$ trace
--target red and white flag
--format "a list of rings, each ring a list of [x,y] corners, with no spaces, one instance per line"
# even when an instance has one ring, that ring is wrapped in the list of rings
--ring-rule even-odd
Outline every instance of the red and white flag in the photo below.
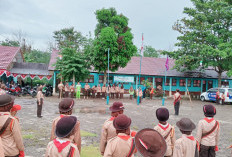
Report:
[[[143,52],[144,50],[143,44],[144,38],[142,33],[142,41],[141,52],[141,56],[144,56]]]

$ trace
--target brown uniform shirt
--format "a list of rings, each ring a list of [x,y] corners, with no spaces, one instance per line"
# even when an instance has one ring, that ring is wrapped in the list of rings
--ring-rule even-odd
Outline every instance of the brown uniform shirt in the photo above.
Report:
[[[120,90],[118,86],[115,87],[115,92],[118,93],[120,92]]]
[[[167,150],[165,154],[165,156],[171,156],[173,154],[173,150],[176,139],[175,135],[175,131],[174,127],[169,124],[168,123],[166,127],[165,128],[162,124],[158,124],[158,125],[154,127],[154,130],[158,131],[164,138],[167,134],[168,136],[165,140],[167,144]]]
[[[117,136],[116,130],[113,125],[113,123],[114,117],[111,117],[108,121],[107,119],[103,125],[101,134],[100,145],[100,152],[103,153],[105,152],[105,149],[108,141],[113,138]]]
[[[40,100],[41,98],[44,99],[44,95],[43,95],[42,91],[38,91],[37,96],[37,100],[40,104]]]
[[[120,93],[124,93],[124,88],[120,88]]]
[[[113,138],[108,141],[104,155],[104,157],[125,157],[129,154],[132,144],[132,137],[127,135],[123,133],[119,133],[118,136],[117,136]],[[134,157],[134,155],[130,156],[133,157]]]
[[[2,128],[9,116],[12,120],[10,124],[8,126],[3,134],[1,135],[3,147],[5,155],[6,156],[14,156],[18,155],[20,151],[24,151],[23,138],[22,140],[21,129],[18,120],[11,116],[9,112],[0,112],[0,129]]]
[[[59,84],[58,86],[59,90],[61,90],[65,87],[64,86],[63,84]]]
[[[5,157],[4,154],[4,152],[1,138],[0,136],[0,157]]]
[[[71,147],[72,147],[76,150],[74,150],[73,157],[80,157],[80,154],[76,145],[70,142],[65,148],[63,148],[61,152],[58,152],[58,149],[54,143],[54,141],[50,141],[47,146],[45,157],[67,157]],[[66,138],[60,139],[62,138],[57,138],[56,140],[64,142],[70,141],[71,140]]]
[[[101,92],[101,87],[99,85],[97,88],[97,92]]]
[[[81,142],[80,127],[80,123],[78,120],[75,128],[76,130],[75,129],[75,134],[71,136],[70,137],[69,139],[73,142],[72,143],[78,144],[77,145],[79,152],[81,152]],[[60,115],[60,116],[54,119],[52,125],[51,135],[50,139],[51,141],[55,139],[56,138],[55,131],[56,126],[58,121],[64,116],[70,116],[68,115]]]
[[[202,134],[205,133],[209,132],[214,126],[216,122],[217,121],[212,118],[212,119],[205,118],[205,119],[199,121],[197,131],[197,136],[196,136],[199,143],[200,144],[207,146],[218,146],[219,142],[220,126],[218,125],[216,129],[210,134],[206,137],[202,138]]]
[[[105,93],[106,91],[106,87],[103,86],[102,88],[102,92]]]
[[[182,133],[182,137],[180,139],[176,140],[174,147],[173,153],[173,157],[195,157],[196,141],[193,136],[190,135],[190,136],[183,134]],[[192,139],[188,139],[190,138],[192,137]]]
[[[115,87],[112,86],[110,89],[110,93],[115,93]]]

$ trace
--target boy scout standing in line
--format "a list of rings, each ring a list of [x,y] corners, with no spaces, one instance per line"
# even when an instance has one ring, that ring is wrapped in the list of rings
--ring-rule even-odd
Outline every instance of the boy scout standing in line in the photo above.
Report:
[[[217,121],[213,118],[216,113],[216,108],[212,105],[205,105],[203,108],[203,110],[205,117],[204,119],[199,121],[198,125],[197,134],[197,139],[200,144],[200,157],[215,157],[216,155],[215,151],[218,151],[219,137],[220,130],[219,123],[218,121]]]
[[[66,116],[59,120],[56,126],[56,132],[57,138],[56,138],[48,144],[45,157],[80,157],[80,154],[76,145],[72,143],[72,142],[69,137],[73,135],[75,131],[74,131],[76,126],[77,120],[77,118],[73,116]]]
[[[72,110],[74,105],[74,100],[70,98],[64,98],[59,104],[59,106],[60,116],[54,119],[52,124],[52,128],[50,140],[54,140],[56,138],[55,131],[56,126],[58,121],[64,117],[69,116],[72,114]],[[74,133],[74,134],[68,138],[70,139],[72,143],[76,144],[79,150],[80,153],[81,151],[81,142],[80,127],[80,123],[78,120],[76,123],[76,126],[74,130],[73,129]]]
[[[179,92],[179,89],[176,89],[176,93],[174,95],[174,103],[175,115],[179,115],[179,110],[180,104],[181,96]]]
[[[86,83],[84,88],[85,90],[85,94],[84,98],[85,100],[85,96],[88,100],[90,85],[89,87],[88,83]]]
[[[177,125],[177,126],[180,130],[182,134],[182,136],[180,139],[176,140],[174,148],[173,157],[195,157],[199,155],[199,145],[197,141],[192,135],[192,129],[193,131],[196,127],[194,123],[188,118],[183,118],[175,124]]]
[[[116,130],[113,125],[113,121],[118,115],[123,114],[124,108],[123,104],[120,102],[114,102],[112,106],[109,108],[111,112],[111,116],[112,116],[108,121],[107,119],[103,125],[101,134],[100,145],[100,150],[102,155],[104,154],[107,143],[110,139],[115,137],[116,136],[117,136]]]
[[[173,150],[175,142],[175,131],[174,127],[170,125],[167,121],[169,118],[169,113],[168,109],[164,108],[160,108],[156,110],[156,116],[159,121],[159,123],[158,125],[154,127],[154,130],[158,131],[164,138],[167,144],[167,150],[165,156],[166,157],[171,157],[173,153]]]
[[[105,83],[102,88],[102,98],[105,99],[106,97],[106,88]]]
[[[63,96],[63,92],[64,86],[62,82],[60,82],[59,86],[58,84],[59,92],[59,98],[61,99]]]
[[[100,97],[101,93],[101,88],[100,84],[98,84],[97,89],[97,98],[100,98],[101,96]]]
[[[116,130],[117,136],[109,140],[107,144],[106,149],[104,153],[104,157],[128,157],[126,156],[134,157],[135,150],[132,152],[130,152],[130,151],[133,146],[133,139],[130,135],[130,131],[131,119],[125,115],[121,114],[114,119],[113,124]]]
[[[20,126],[18,120],[17,120],[13,117],[10,114],[10,110],[12,107],[14,103],[14,99],[11,96],[7,95],[0,95],[0,136],[2,140],[2,143],[4,151],[4,155],[7,156],[15,156],[24,157],[24,149],[23,140],[22,138]]]
[[[42,87],[39,87],[39,90],[37,94],[37,116],[38,118],[42,118],[41,114],[42,110],[42,108],[44,100],[44,96],[42,92]]]

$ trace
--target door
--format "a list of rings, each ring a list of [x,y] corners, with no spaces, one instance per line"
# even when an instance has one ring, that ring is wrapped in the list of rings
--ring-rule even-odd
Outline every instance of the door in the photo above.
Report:
[[[203,80],[203,87],[202,91],[205,92],[206,92],[206,82],[207,81]]]
[[[213,81],[208,81],[208,89],[214,88],[213,87]]]

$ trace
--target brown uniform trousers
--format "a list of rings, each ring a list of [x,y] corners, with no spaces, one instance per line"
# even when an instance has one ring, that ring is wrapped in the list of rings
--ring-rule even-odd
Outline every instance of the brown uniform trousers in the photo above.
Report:
[[[120,87],[120,99],[123,99],[124,89],[121,89]]]
[[[173,152],[174,145],[176,140],[175,134],[175,130],[174,127],[173,127],[169,124],[168,123],[167,127],[164,127],[160,124],[156,126],[155,125],[154,130],[158,131],[164,138],[167,134],[168,136],[165,140],[167,144],[167,150],[165,154],[165,156],[172,156]]]
[[[220,128],[218,124],[217,128],[212,133],[207,136],[203,138],[202,139],[202,134],[209,132],[214,126],[216,122],[217,121],[212,118],[212,119],[205,118],[205,119],[199,121],[198,125],[197,134],[197,139],[200,145],[200,157],[215,157],[216,155],[215,150],[215,146],[218,146],[219,142]]]
[[[132,137],[127,135],[123,133],[119,133],[118,136],[117,136],[113,138],[108,141],[104,155],[104,157],[125,157],[129,154],[132,144]],[[134,157],[134,155],[130,156],[133,157]]]
[[[195,155],[196,143],[197,143],[195,139],[194,138],[192,139],[188,139],[192,136],[190,136],[183,134],[182,133],[182,137],[180,139],[176,140],[174,147],[173,153],[173,157],[195,157]]]
[[[81,142],[80,127],[80,123],[78,120],[77,123],[75,127],[75,134],[69,137],[69,138],[71,141],[71,142],[76,144],[79,151],[80,153],[81,151]],[[64,116],[70,116],[68,115],[60,115],[60,116],[54,119],[52,125],[51,135],[50,139],[51,141],[55,139],[56,138],[55,131],[56,125],[59,120]]]
[[[72,157],[80,157],[80,154],[76,145],[72,143],[70,143],[64,148],[63,148],[61,152],[58,152],[58,148],[55,145],[53,141],[50,141],[47,146],[45,157],[67,157],[69,153],[71,147],[75,148],[74,149],[74,153],[73,151]],[[57,140],[66,141],[70,141],[70,139],[65,138],[61,139],[57,138]]]
[[[120,92],[119,87],[115,87],[116,98],[118,99],[119,98],[119,94]]]
[[[63,91],[64,85],[63,84],[59,84],[58,86],[59,90],[59,98],[62,98],[63,96]]]
[[[106,87],[102,87],[102,98],[106,98]]]
[[[9,112],[0,112],[0,129],[2,128],[6,121],[9,117],[13,119],[12,120],[10,124],[8,126],[5,131],[1,136],[3,148],[4,150],[5,156],[16,156],[18,155],[20,151],[24,151],[23,138],[22,140],[21,129],[18,120],[11,116]]]
[[[4,154],[4,152],[1,138],[0,136],[0,157],[5,157]]]
[[[100,146],[100,151],[103,155],[104,154],[107,143],[109,140],[117,136],[116,130],[113,125],[113,121],[114,117],[111,117],[108,121],[107,119],[103,125],[101,133]]]
[[[110,90],[112,100],[113,98],[114,100],[115,91],[115,87],[111,87]]]

